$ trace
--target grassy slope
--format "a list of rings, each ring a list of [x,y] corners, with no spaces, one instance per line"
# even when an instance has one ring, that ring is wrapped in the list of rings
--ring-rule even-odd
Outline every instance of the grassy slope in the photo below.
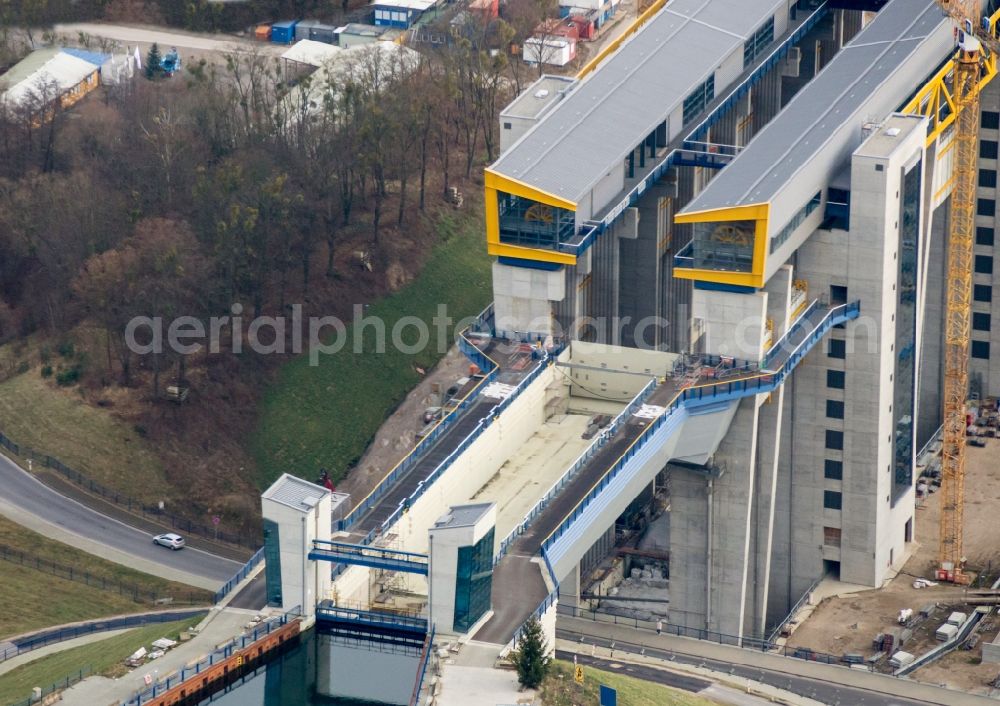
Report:
[[[201,621],[202,616],[182,621],[145,626],[108,638],[46,656],[19,667],[0,676],[0,706],[7,706],[27,698],[34,686],[45,688],[89,666],[92,674],[101,674],[117,666],[127,657],[141,647],[149,649],[152,641],[164,637],[174,640],[181,631]]]
[[[0,384],[0,431],[21,445],[29,446],[59,459],[64,463],[113,489],[126,489],[135,497],[151,501],[162,497],[166,484],[162,465],[143,439],[134,429],[118,420],[109,411],[84,403],[72,389],[59,389],[52,381],[41,378],[36,364],[29,372],[14,377]]]
[[[0,613],[0,636],[10,636],[49,626],[113,615],[140,612],[152,609],[149,604],[136,603],[131,598],[63,578],[9,561],[0,560],[0,584],[3,588],[5,607]],[[152,592],[159,596],[187,597],[192,594],[210,604],[212,596],[206,591],[156,577],[81,552],[73,547],[48,539],[0,516],[0,544],[78,570],[86,571],[93,577],[135,586],[145,593]],[[39,600],[40,587],[44,587],[45,600]]]
[[[384,354],[354,353],[350,344],[336,354],[321,357],[319,365],[312,368],[306,355],[285,364],[275,384],[267,391],[261,407],[258,430],[250,447],[257,461],[260,487],[265,487],[284,471],[311,477],[323,466],[330,469],[336,480],[344,475],[348,466],[359,458],[380,425],[420,378],[413,366],[430,367],[441,357],[432,342],[427,351],[409,356],[388,348]],[[386,323],[387,339],[394,323],[404,316],[417,316],[430,323],[439,303],[447,305],[448,315],[454,320],[477,314],[490,299],[490,271],[479,215],[471,211],[458,219],[445,221],[438,227],[442,238],[417,280],[368,308],[367,315],[381,318]],[[353,328],[347,327],[348,341],[353,341]],[[372,350],[371,340],[366,340],[366,350]]]
[[[627,676],[584,666],[584,682],[582,686],[576,685],[573,679],[573,666],[570,662],[556,661],[542,687],[541,696],[545,706],[571,706],[576,703],[597,704],[599,700],[599,685],[604,684],[617,690],[617,702],[623,706],[714,706],[715,702],[679,690]]]

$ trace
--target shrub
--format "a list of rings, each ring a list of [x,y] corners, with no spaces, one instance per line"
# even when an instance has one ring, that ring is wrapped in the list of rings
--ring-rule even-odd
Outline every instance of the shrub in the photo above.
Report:
[[[81,371],[80,366],[76,365],[71,367],[60,370],[56,375],[56,381],[59,386],[67,387],[76,384],[79,380],[81,376]]]
[[[60,356],[64,358],[71,358],[75,352],[75,348],[72,342],[65,341],[59,344],[57,348],[57,351]]]
[[[53,369],[51,365],[44,365],[41,369],[41,374],[43,378],[47,378],[51,377],[53,373]]]

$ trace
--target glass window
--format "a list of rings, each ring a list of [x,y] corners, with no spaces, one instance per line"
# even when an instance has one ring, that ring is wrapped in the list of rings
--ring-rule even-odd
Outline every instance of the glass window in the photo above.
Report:
[[[976,245],[993,246],[994,244],[994,239],[995,235],[992,227],[977,227],[976,232]]]
[[[837,389],[844,389],[845,385],[845,371],[827,370],[827,387]]]
[[[757,57],[762,55],[767,47],[774,39],[774,18],[772,17],[759,28],[755,31],[754,35],[745,41],[744,50],[744,68],[749,67]]]
[[[985,199],[981,198],[977,200],[977,215],[991,217],[995,216],[995,201],[992,199]]]
[[[825,444],[827,449],[838,450],[843,450],[843,432],[835,430],[826,430],[825,435]]]
[[[998,155],[998,141],[980,140],[980,158],[991,159],[996,159]]]
[[[981,127],[987,129],[1000,129],[1000,113],[992,111],[986,111],[984,110],[981,115]]]
[[[822,200],[821,192],[817,192],[795,215],[790,222],[785,225],[771,240],[770,245],[770,252],[773,253],[782,245],[812,212],[818,208]]]
[[[830,296],[831,304],[835,305],[844,304],[847,302],[847,298],[848,290],[846,286],[838,285],[830,285]]]
[[[494,528],[490,530],[484,537],[473,545],[458,548],[456,576],[455,608],[453,626],[457,632],[464,633],[470,628],[490,609],[492,585],[494,537]]]
[[[843,465],[841,461],[829,459],[825,459],[824,464],[824,477],[828,479],[841,480],[843,473]]]
[[[995,188],[997,184],[997,174],[996,170],[988,169],[980,169],[979,172],[978,186],[986,188]]]
[[[756,223],[752,221],[731,221],[727,222],[701,223],[695,224],[690,249],[692,259],[691,266],[695,268],[721,271],[752,272]]]
[[[892,408],[894,431],[893,457],[895,468],[892,502],[897,502],[912,486],[912,475],[914,432],[913,424],[916,377],[914,364],[916,343],[917,256],[920,232],[920,200],[922,164],[919,162],[905,174],[901,186],[896,303],[896,320],[895,335],[891,350],[895,353]]]
[[[283,601],[279,536],[279,525],[272,520],[263,519],[265,575],[265,588],[268,605],[281,606]]]
[[[575,236],[575,215],[572,211],[552,206],[514,195],[498,192],[499,235],[501,242],[528,247],[537,247],[549,249],[557,249]]]
[[[687,125],[699,115],[714,98],[714,72],[708,79],[685,98],[683,105],[683,125]]]
[[[840,492],[826,490],[824,493],[824,508],[836,510],[842,510],[842,496]]]
[[[971,341],[971,354],[973,358],[982,359],[989,359],[990,345],[988,341]]]
[[[829,418],[840,419],[844,418],[844,401],[828,400],[826,402],[826,416]]]
[[[846,341],[837,339],[832,339],[829,341],[828,356],[832,358],[844,359],[846,356]]]
[[[972,326],[973,330],[986,331],[990,331],[991,327],[991,315],[988,313],[973,312],[972,317]]]
[[[992,302],[992,288],[988,285],[981,285],[977,284],[973,286],[973,297],[975,301],[984,302]]]
[[[975,272],[983,274],[993,274],[993,260],[992,256],[986,255],[975,255]]]

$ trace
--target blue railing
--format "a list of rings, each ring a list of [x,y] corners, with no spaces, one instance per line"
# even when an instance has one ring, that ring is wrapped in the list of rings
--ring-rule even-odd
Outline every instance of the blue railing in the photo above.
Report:
[[[207,613],[207,608],[165,612],[92,621],[80,625],[52,628],[21,637],[11,639],[13,646],[0,650],[0,662],[48,645],[95,633],[150,624],[173,622]]]
[[[426,637],[424,649],[421,656],[419,669],[415,685],[409,704],[411,706],[418,706],[421,693],[433,645],[435,634],[435,630],[432,624],[430,631]]]
[[[218,662],[224,661],[236,653],[281,627],[298,616],[300,610],[298,607],[290,611],[260,623],[247,633],[220,646],[207,656],[155,682],[148,687],[136,693],[124,703],[124,706],[140,706],[191,678]]]
[[[543,553],[552,546],[570,527],[586,508],[629,463],[648,440],[683,406],[722,402],[749,396],[771,392],[779,386],[816,342],[835,325],[857,317],[860,312],[860,304],[856,302],[831,308],[810,334],[791,351],[778,371],[766,371],[750,377],[729,381],[717,381],[686,388],[679,392],[660,416],[644,429],[640,435],[551,534],[542,543]],[[797,329],[794,325],[781,340],[786,341]]]
[[[648,382],[633,399],[595,439],[567,470],[550,488],[545,494],[526,514],[521,522],[517,525],[501,540],[497,554],[494,559],[494,565],[502,559],[511,545],[530,525],[537,516],[548,506],[551,501],[608,441],[625,421],[640,408],[657,387],[655,379]]]
[[[579,255],[592,245],[596,238],[602,233],[653,184],[674,166],[695,165],[721,169],[733,156],[720,153],[709,153],[699,146],[711,127],[723,116],[756,84],[781,61],[786,57],[791,47],[800,42],[828,11],[825,1],[783,42],[777,47],[755,68],[751,74],[732,90],[722,102],[686,136],[680,148],[671,151],[655,164],[646,176],[619,198],[616,205],[607,210],[599,220],[585,222],[586,229],[581,235],[581,240],[573,246],[559,249]]]
[[[224,598],[245,578],[249,575],[264,558],[264,547],[260,547],[253,555],[244,566],[239,569],[234,576],[227,581],[215,594],[213,602],[218,603]]]
[[[498,371],[496,364],[484,354],[463,333],[458,336],[459,349],[486,374],[477,385],[455,408],[448,412],[430,432],[414,446],[412,450],[385,476],[366,498],[343,519],[337,522],[337,531],[344,531],[348,529],[373,507],[401,476],[405,475],[457,420],[461,413],[473,403],[481,390],[496,378]],[[492,318],[492,304],[480,316],[477,322],[483,321],[485,327]]]
[[[476,426],[436,468],[423,480],[419,484],[412,494],[401,502],[394,512],[383,522],[380,529],[384,531],[393,525],[478,438],[520,395],[528,387],[541,375],[551,361],[547,357],[540,360],[533,370],[521,380],[510,395],[495,406],[478,422]]]
[[[402,615],[394,613],[339,606],[327,599],[317,604],[316,611],[317,620],[321,621],[341,623],[366,627],[373,627],[415,634],[423,637],[428,631],[429,624],[427,619],[414,616]]]
[[[311,560],[320,560],[392,570],[428,575],[428,554],[417,553],[325,540],[313,540],[313,548],[307,557]]]
[[[708,133],[709,129],[721,119],[732,107],[738,101],[772,69],[786,57],[791,47],[800,42],[804,37],[826,14],[829,6],[824,2],[783,42],[772,51],[753,71],[749,76],[732,90],[688,135],[685,141],[695,141],[703,139]]]

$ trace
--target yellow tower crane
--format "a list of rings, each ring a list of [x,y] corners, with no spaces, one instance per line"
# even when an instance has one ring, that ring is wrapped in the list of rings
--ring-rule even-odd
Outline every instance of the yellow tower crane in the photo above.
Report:
[[[958,21],[959,50],[954,63],[952,94],[956,116],[954,134],[955,152],[951,218],[947,247],[945,337],[945,373],[943,397],[943,442],[941,468],[941,504],[938,578],[959,583],[968,582],[964,573],[963,532],[968,383],[973,249],[975,227],[980,99],[985,53],[996,45],[990,26],[981,30],[981,0],[937,0],[943,9]]]

